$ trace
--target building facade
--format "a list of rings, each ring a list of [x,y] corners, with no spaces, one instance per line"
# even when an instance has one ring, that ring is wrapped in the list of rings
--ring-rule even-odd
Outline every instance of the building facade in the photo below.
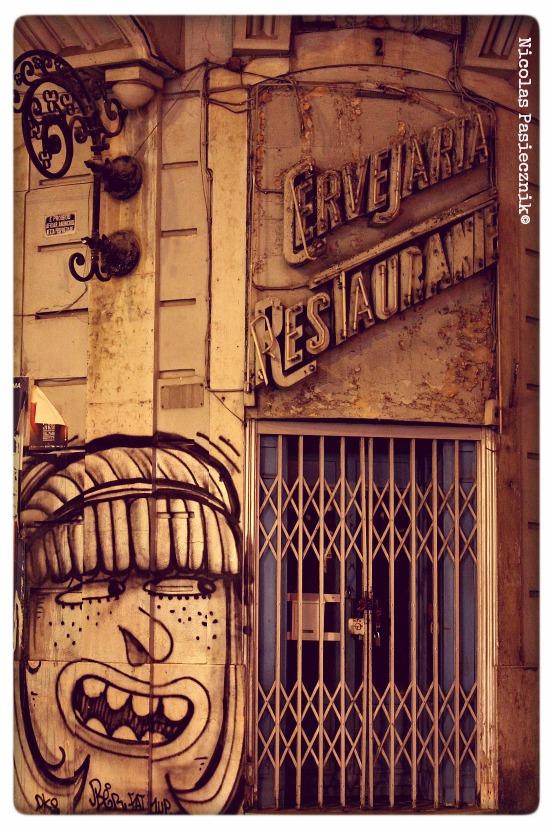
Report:
[[[537,22],[526,17],[53,17],[23,17],[15,24],[16,90],[35,89],[34,130],[15,107],[15,373],[20,402],[16,417],[15,656],[15,804],[21,812],[180,812],[434,810],[533,811],[538,803],[538,38]],[[122,129],[92,154],[59,85],[31,86],[47,68],[44,51],[60,57],[90,83],[103,83],[128,111]],[[105,247],[94,279],[84,239],[98,210],[100,233],[136,239],[140,255],[128,275],[110,274]],[[104,161],[134,158],[140,179],[122,199]],[[74,149],[59,177],[65,141]]]

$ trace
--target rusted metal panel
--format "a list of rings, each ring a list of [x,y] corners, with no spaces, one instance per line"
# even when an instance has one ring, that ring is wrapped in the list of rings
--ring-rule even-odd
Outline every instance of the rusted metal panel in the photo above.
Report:
[[[330,83],[306,73],[299,80],[259,85],[252,127],[252,173],[253,177],[250,310],[250,383],[257,388],[258,413],[270,417],[340,417],[482,423],[485,401],[495,394],[494,366],[493,267],[496,232],[486,219],[482,231],[472,228],[468,251],[465,224],[449,231],[448,241],[442,240],[445,262],[432,279],[451,290],[437,297],[426,290],[424,307],[398,302],[397,314],[383,313],[396,308],[389,281],[379,295],[377,277],[370,283],[380,256],[389,274],[401,240],[406,245],[417,229],[432,244],[431,225],[454,213],[462,202],[486,191],[493,198],[491,162],[494,123],[488,112],[464,105],[444,89],[422,93],[400,84],[380,86],[377,74],[362,83]],[[341,289],[339,274],[371,261],[366,278],[356,277]],[[476,259],[477,235],[491,235]],[[276,352],[280,352],[282,370],[271,377]],[[458,286],[456,281],[480,270],[480,275]],[[372,328],[371,313],[386,323]],[[371,328],[345,343],[358,328]],[[324,282],[336,273],[334,288]],[[341,335],[338,319],[343,303]],[[420,251],[429,257],[428,243]],[[355,328],[348,331],[347,317]]]
[[[462,423],[482,423],[485,399],[491,398],[494,385],[492,315],[492,276],[483,276],[457,286],[448,293],[398,315],[383,325],[345,343],[340,349],[327,352],[318,367],[317,373],[288,389],[260,389],[258,399],[260,412],[266,417],[328,417],[333,415],[348,418],[360,417]]]
[[[197,407],[203,405],[204,395],[204,388],[202,384],[180,384],[178,385],[167,385],[161,386],[161,407],[165,409],[180,409]]]

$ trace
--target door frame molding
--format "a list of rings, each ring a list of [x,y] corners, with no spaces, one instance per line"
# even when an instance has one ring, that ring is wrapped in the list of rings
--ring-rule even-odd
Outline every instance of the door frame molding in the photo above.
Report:
[[[477,712],[478,732],[477,785],[480,797],[480,809],[494,810],[498,809],[497,707],[498,617],[497,586],[497,536],[496,513],[497,502],[496,479],[497,436],[493,430],[482,428],[481,433],[480,450],[478,501],[479,552],[477,559],[478,591],[477,596],[477,689],[478,701]]]

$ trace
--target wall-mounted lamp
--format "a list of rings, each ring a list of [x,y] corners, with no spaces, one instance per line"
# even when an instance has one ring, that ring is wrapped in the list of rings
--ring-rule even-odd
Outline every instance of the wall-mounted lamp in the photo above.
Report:
[[[129,274],[137,265],[141,254],[138,239],[132,231],[118,231],[108,236],[100,234],[100,198],[102,186],[114,198],[122,200],[129,198],[137,192],[142,182],[142,171],[137,160],[129,156],[121,156],[113,160],[102,158],[102,153],[110,148],[107,140],[121,133],[127,113],[118,99],[110,95],[97,70],[77,71],[61,57],[45,50],[33,50],[18,56],[14,66],[14,112],[21,113],[23,138],[31,161],[42,176],[52,179],[62,178],[71,166],[75,143],[82,144],[91,139],[92,159],[84,163],[91,169],[93,177],[92,227],[90,235],[80,240],[92,250],[88,273],[79,273],[76,268],[85,266],[85,256],[80,252],[73,253],[69,260],[69,270],[75,279],[84,282],[95,276],[102,281]]]

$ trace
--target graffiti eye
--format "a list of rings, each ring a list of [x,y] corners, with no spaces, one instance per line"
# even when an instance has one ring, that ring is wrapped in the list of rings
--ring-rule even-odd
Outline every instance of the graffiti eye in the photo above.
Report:
[[[125,591],[125,583],[121,580],[111,578],[107,580],[101,580],[82,583],[72,586],[67,590],[56,596],[56,603],[64,607],[73,607],[82,605],[83,600],[89,602],[116,599]]]
[[[57,595],[55,600],[57,604],[61,605],[63,607],[74,607],[82,605],[82,583],[71,586],[69,589]]]
[[[125,590],[125,583],[113,578],[108,581],[108,591],[109,597],[118,598]]]
[[[149,594],[153,596],[171,598],[185,598],[211,595],[215,589],[214,581],[201,578],[189,578],[181,576],[174,576],[147,581],[142,588]]]

